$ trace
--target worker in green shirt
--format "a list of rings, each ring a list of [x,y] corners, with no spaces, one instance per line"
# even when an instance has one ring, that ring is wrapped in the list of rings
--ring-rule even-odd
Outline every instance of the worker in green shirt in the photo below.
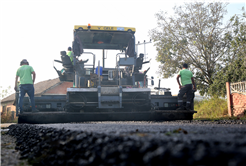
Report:
[[[18,105],[19,107],[20,113],[23,113],[23,99],[26,93],[27,93],[30,99],[32,108],[32,112],[36,112],[39,111],[35,108],[34,93],[34,87],[33,85],[35,81],[36,75],[36,74],[32,67],[31,67],[26,59],[23,59],[20,64],[22,66],[17,70],[16,75],[15,84],[15,88],[16,92],[18,89],[17,87],[18,79],[20,76],[19,94],[19,101]]]
[[[69,56],[72,63],[73,65],[73,57],[74,59],[72,49],[71,47],[68,47],[67,55]]]
[[[187,69],[188,67],[188,66],[185,62],[183,65],[183,69],[181,70],[177,76],[177,81],[179,85],[179,89],[178,100],[179,108],[176,110],[184,110],[183,101],[183,97],[185,93],[187,98],[186,105],[186,110],[191,110],[191,104],[193,97],[193,92],[196,91],[196,87],[193,75],[191,71]],[[181,85],[179,79],[179,78],[181,78]]]

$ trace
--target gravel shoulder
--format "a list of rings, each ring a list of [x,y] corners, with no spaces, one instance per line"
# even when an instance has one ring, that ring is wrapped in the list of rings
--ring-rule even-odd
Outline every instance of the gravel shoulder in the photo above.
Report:
[[[16,143],[16,139],[13,137],[7,134],[6,135],[6,131],[1,131],[1,166],[28,166],[28,164],[26,160],[20,160],[20,152],[16,150],[15,149]]]

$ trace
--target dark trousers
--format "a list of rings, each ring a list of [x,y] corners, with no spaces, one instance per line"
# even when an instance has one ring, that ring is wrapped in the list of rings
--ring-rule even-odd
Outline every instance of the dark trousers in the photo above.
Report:
[[[31,102],[32,110],[35,110],[35,106],[34,95],[34,88],[33,84],[23,84],[18,87],[20,87],[19,90],[19,104],[18,102],[19,109],[22,114],[23,110],[23,100],[26,93],[27,93],[29,97]]]
[[[184,107],[183,104],[183,97],[185,93],[187,98],[186,101],[186,107],[191,109],[191,104],[193,96],[192,88],[192,84],[188,84],[183,86],[182,87],[179,91],[178,97],[178,101],[179,107],[183,108]]]

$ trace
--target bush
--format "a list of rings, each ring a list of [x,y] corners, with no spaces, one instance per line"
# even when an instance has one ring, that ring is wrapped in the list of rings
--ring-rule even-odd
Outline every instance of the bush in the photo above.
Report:
[[[216,119],[224,117],[228,117],[228,111],[227,104],[227,100],[223,98],[213,97],[214,98],[206,99],[205,99],[201,101],[195,101],[194,104],[194,110],[198,112],[192,116],[197,119],[197,118],[202,119]]]
[[[3,113],[2,111],[1,116],[1,123],[17,123],[18,121],[18,117],[13,118],[12,115],[12,113],[11,112]]]

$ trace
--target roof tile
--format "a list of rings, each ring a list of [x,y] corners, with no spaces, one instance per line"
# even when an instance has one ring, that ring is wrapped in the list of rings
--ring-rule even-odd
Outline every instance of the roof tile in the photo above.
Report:
[[[57,85],[61,84],[61,80],[60,82],[59,78],[54,78],[56,79],[50,79],[45,81],[39,82],[35,84],[34,85],[35,92],[35,96],[40,95],[41,95],[47,91],[49,89]],[[15,100],[15,93],[12,94],[5,98],[1,100],[1,103],[13,101]]]

